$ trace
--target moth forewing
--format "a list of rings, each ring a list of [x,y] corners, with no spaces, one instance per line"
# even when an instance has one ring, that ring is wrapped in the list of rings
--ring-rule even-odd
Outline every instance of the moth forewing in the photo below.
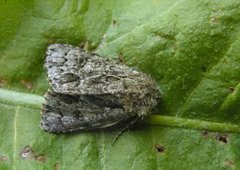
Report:
[[[101,57],[96,54],[91,53],[70,45],[62,44],[53,44],[48,47],[45,65],[47,71],[50,88],[46,95],[46,102],[43,104],[41,126],[46,131],[59,133],[84,129],[101,128],[110,126],[125,120],[150,114],[151,109],[157,105],[160,97],[160,93],[154,81],[147,75],[114,60]]]

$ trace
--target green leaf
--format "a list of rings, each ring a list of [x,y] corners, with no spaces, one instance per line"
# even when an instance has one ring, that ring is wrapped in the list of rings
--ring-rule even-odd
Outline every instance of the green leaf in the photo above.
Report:
[[[240,134],[240,63],[240,2],[236,1],[212,0],[151,0],[147,2],[143,0],[97,1],[85,0],[31,1],[1,0],[0,5],[0,84],[0,128],[1,135],[0,146],[0,169],[168,169],[240,169],[240,163]],[[50,134],[42,131],[39,127],[41,103],[44,101],[42,97],[48,87],[45,70],[43,69],[46,47],[52,43],[66,43],[82,47],[95,52],[106,57],[120,59],[126,64],[150,75],[157,83],[162,94],[162,98],[157,111],[154,115],[140,123],[134,128],[122,134],[114,145],[112,141],[120,129],[109,129],[69,134]]]

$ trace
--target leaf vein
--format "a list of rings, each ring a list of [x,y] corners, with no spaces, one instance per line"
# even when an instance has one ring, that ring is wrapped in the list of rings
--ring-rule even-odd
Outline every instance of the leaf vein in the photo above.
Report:
[[[213,65],[205,74],[200,80],[190,93],[184,103],[180,110],[177,113],[177,115],[181,115],[187,105],[191,100],[193,96],[199,88],[204,82],[205,79],[206,81],[206,78],[210,75],[217,65],[218,65],[225,59],[226,55],[226,54],[232,46],[233,45],[235,41],[229,45],[222,57],[220,57],[218,61],[217,60],[216,64],[213,64]]]
[[[136,27],[130,31],[128,32],[125,33],[127,34],[124,34],[119,37],[118,38],[108,42],[105,44],[111,44],[119,40],[124,38],[125,37],[126,37],[131,34],[131,33],[136,31],[136,30],[141,28],[148,24],[149,23],[150,23],[155,20],[155,19],[160,17],[166,14],[167,13],[177,5],[183,1],[184,0],[180,0],[182,1],[179,1],[174,4],[159,16],[159,15],[155,17],[149,21],[144,23],[143,24]]]

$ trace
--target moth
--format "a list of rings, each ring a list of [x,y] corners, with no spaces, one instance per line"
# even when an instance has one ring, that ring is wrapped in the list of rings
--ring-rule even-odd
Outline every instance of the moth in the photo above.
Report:
[[[56,133],[70,132],[70,131],[90,129],[95,129],[107,127],[117,124],[128,119],[133,120],[139,117],[147,116],[151,114],[151,110],[156,106],[160,98],[160,93],[158,88],[154,81],[149,76],[112,59],[104,58],[96,54],[85,51],[77,47],[65,44],[53,44],[48,47],[45,65],[50,86],[47,93],[45,95],[46,102],[42,105],[41,122],[41,128],[46,131]]]

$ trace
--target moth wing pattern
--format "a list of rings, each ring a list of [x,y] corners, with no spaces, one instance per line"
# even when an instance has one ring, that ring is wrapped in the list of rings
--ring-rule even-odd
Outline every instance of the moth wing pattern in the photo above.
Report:
[[[47,72],[50,88],[45,96],[46,102],[42,108],[42,113],[41,128],[47,131],[60,133],[77,130],[107,127],[132,117],[143,116],[150,114],[151,109],[157,105],[160,95],[159,91],[154,81],[147,75],[114,60],[101,57],[99,55],[87,52],[77,47],[65,44],[53,44],[48,47],[45,65]]]
[[[43,105],[42,124],[42,128],[48,131],[53,132],[57,132],[57,133],[77,130],[86,129],[93,129],[106,127],[111,126],[121,121],[132,116],[126,116],[123,108],[116,106],[113,108],[106,106],[103,107],[101,102],[102,98],[100,97],[85,95],[81,95],[75,96],[56,93],[52,91],[48,91],[45,97],[47,102]]]

